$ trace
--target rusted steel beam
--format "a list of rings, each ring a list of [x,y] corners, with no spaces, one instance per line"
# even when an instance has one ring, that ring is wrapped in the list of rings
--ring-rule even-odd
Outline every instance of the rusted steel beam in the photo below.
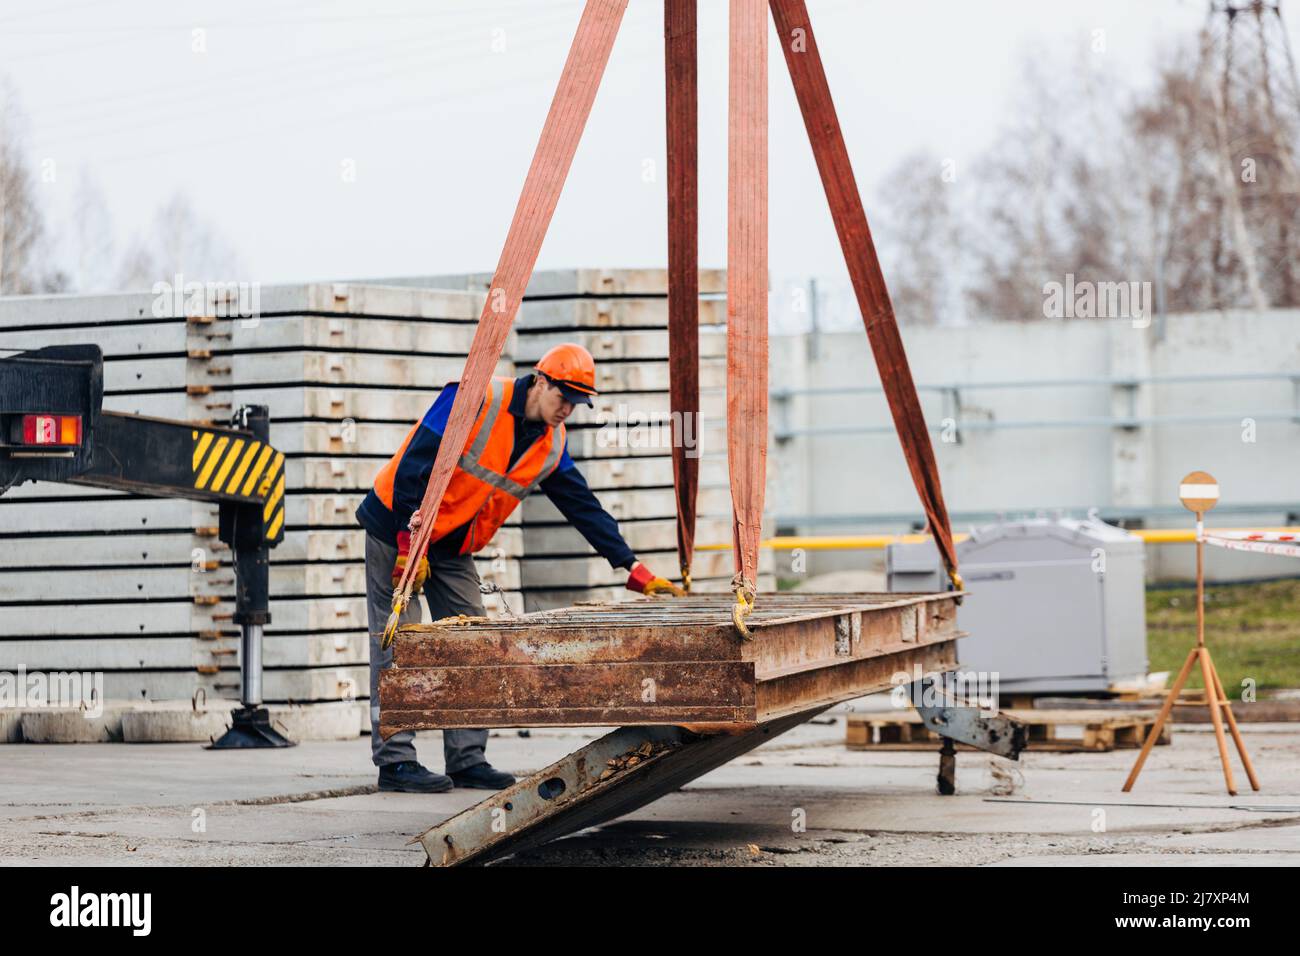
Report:
[[[422,844],[433,867],[486,863],[630,813],[772,739],[821,712],[816,708],[734,733],[699,735],[679,727],[624,727],[609,734],[422,833],[410,842]]]
[[[770,720],[818,705],[826,706],[892,688],[894,676],[900,674],[913,675],[918,667],[925,673],[952,670],[956,665],[956,646],[954,640],[918,645],[896,645],[877,656],[793,673],[757,684],[756,712],[760,721]]]
[[[454,628],[457,635],[471,634],[477,628],[498,632],[515,626],[601,624],[617,624],[621,621],[632,624],[665,623],[708,623],[720,620],[720,613],[729,611],[732,599],[729,595],[715,593],[681,598],[658,597],[614,602],[587,602],[568,607],[530,613],[521,618],[489,620],[478,618],[456,618],[430,624],[414,624],[403,627],[404,632],[433,633],[444,627]],[[800,619],[818,614],[830,614],[847,609],[871,609],[950,600],[954,595],[950,592],[934,593],[878,593],[807,595],[772,594],[761,608],[756,608],[750,618],[755,622],[779,622],[788,616]]]
[[[692,704],[688,706],[661,706],[644,704],[624,707],[563,707],[527,708],[486,705],[477,708],[404,710],[391,713],[381,709],[380,734],[384,739],[401,730],[472,729],[484,727],[505,728],[638,726],[642,727],[711,725],[715,726],[750,725],[757,723],[754,706],[739,707]]]
[[[716,660],[740,660],[731,624],[701,623],[669,627],[659,624],[630,625],[534,626],[519,625],[499,630],[448,627],[413,629],[399,633],[394,663],[397,667],[466,666],[525,664],[558,664]]]
[[[692,607],[656,600],[627,602],[598,608],[576,608],[542,612],[511,620],[409,625],[400,630],[395,652],[395,667],[713,660],[743,660],[756,662],[761,680],[766,671],[784,669],[804,662],[843,656],[837,645],[847,637],[867,648],[955,626],[952,594],[926,595],[855,595],[824,602],[791,601],[774,594],[770,603],[754,611],[749,621],[761,640],[737,642],[730,620],[731,597],[719,594]]]
[[[397,730],[460,726],[506,726],[647,723],[663,724],[683,720],[754,720],[754,665],[742,662],[671,662],[654,664],[612,663],[585,665],[526,665],[471,667],[391,668],[384,674],[381,710],[381,734],[386,736]]]

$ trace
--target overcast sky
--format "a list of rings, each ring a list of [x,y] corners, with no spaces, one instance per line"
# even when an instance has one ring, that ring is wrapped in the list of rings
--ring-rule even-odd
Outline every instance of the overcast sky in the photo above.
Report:
[[[54,230],[67,215],[80,176],[91,175],[105,194],[120,242],[147,225],[157,205],[180,190],[237,252],[247,278],[265,282],[493,269],[582,4],[579,0],[338,0],[323,2],[248,0],[0,0],[0,71],[14,82],[29,120],[27,147],[34,162],[54,160],[55,182],[42,184]],[[1043,44],[1065,57],[1083,50],[1128,85],[1148,80],[1155,52],[1168,38],[1193,34],[1205,16],[1204,0],[811,0],[810,10],[868,209],[877,181],[901,157],[921,147],[962,165],[987,145],[1011,105],[1023,55]],[[665,259],[663,148],[662,4],[659,0],[632,0],[538,267],[663,265]],[[783,62],[774,48],[771,64],[771,266],[774,275],[839,275],[842,264]],[[705,265],[725,264],[726,2],[701,0],[701,258]],[[1090,53],[1096,30],[1104,30],[1105,53]],[[1288,26],[1298,47],[1296,11]]]

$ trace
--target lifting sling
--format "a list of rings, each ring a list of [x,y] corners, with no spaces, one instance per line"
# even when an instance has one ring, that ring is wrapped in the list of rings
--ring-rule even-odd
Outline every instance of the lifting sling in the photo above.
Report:
[[[667,155],[669,390],[678,556],[684,590],[690,592],[699,473],[698,440],[700,435],[699,394],[698,160],[696,0],[665,0],[666,116],[674,118],[666,127]]]
[[[750,636],[744,620],[754,606],[766,475],[768,342],[767,157],[767,23],[763,0],[730,0],[728,163],[727,383],[728,461],[733,506],[734,624],[741,637]],[[422,503],[413,520],[412,554],[421,554],[428,543],[438,509],[513,324],[587,120],[628,0],[588,0],[573,40],[493,278]],[[933,537],[955,589],[962,586],[934,454],[827,82],[804,0],[770,0],[771,11],[895,426]],[[687,427],[697,436],[699,403],[696,0],[664,0],[668,175],[668,274],[670,390],[678,550],[684,585],[690,588],[699,459],[683,439]],[[408,603],[417,562],[409,562],[395,593],[383,645],[391,644],[400,614]]]

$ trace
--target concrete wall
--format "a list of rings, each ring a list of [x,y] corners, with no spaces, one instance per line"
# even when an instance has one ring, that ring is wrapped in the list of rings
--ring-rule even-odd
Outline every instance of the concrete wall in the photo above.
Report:
[[[1145,384],[1133,389],[1107,384],[961,390],[962,421],[1000,425],[1033,419],[1062,423],[1030,428],[964,429],[959,436],[932,433],[949,511],[1021,514],[1061,510],[1081,516],[1093,507],[1148,514],[1147,527],[1190,527],[1191,516],[1177,508],[1177,482],[1187,471],[1206,469],[1222,482],[1224,509],[1209,520],[1221,527],[1278,525],[1300,511],[1300,413],[1296,413],[1300,375],[1300,311],[1212,313],[1168,317],[1164,328],[1135,329],[1130,321],[1043,321],[904,330],[905,343],[917,385],[1242,373],[1285,373],[1297,379]],[[794,523],[794,530],[810,533],[902,530],[921,512],[892,427],[875,434],[802,435],[774,442],[770,497],[777,516],[888,515],[874,520],[821,525]],[[879,386],[864,332],[856,331],[778,337],[772,344],[772,388]],[[796,397],[772,403],[774,429],[891,424],[883,394]],[[1211,575],[1224,578],[1300,575],[1300,567],[1287,559],[1215,551],[1208,557]],[[1148,567],[1158,579],[1189,575],[1192,548],[1173,546],[1149,551]],[[1193,423],[1164,422],[1127,428],[1098,424],[1067,426],[1066,420],[1115,417],[1217,416],[1217,421]],[[810,572],[879,565],[879,554],[810,554]],[[923,409],[932,427],[954,414],[940,392],[921,391]],[[1229,505],[1280,505],[1274,511],[1231,515]]]

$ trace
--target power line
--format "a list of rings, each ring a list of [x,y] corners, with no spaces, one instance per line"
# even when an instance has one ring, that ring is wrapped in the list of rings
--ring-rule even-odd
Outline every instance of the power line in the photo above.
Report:
[[[102,6],[109,0],[82,0],[82,2],[67,4],[57,7],[42,7],[22,13],[14,14],[0,18],[0,24],[12,22],[33,17],[41,17],[68,12],[95,6]]]
[[[416,110],[430,111],[438,107],[462,104],[471,96],[495,95],[512,88],[516,88],[531,80],[557,76],[559,64],[549,64],[544,68],[513,76],[502,75],[503,83],[489,87],[478,86],[469,91],[455,91],[446,96],[413,98],[389,104],[380,108],[365,108],[303,118],[289,123],[275,123],[197,141],[187,139],[169,148],[108,157],[100,160],[100,165],[104,166],[159,157],[206,147],[224,145],[253,137],[265,137],[308,127],[319,127],[355,117],[375,118]],[[657,55],[659,50],[646,51]]]
[[[457,62],[469,57],[441,57],[445,49],[462,49],[471,54],[473,45],[465,39],[469,34],[460,33],[447,36],[445,30],[436,32],[446,43],[430,45],[431,34],[425,34],[400,40],[395,60],[393,48],[380,46],[319,54],[304,59],[312,62],[278,62],[239,71],[232,77],[215,77],[193,89],[154,86],[142,88],[144,101],[134,99],[122,110],[107,113],[101,108],[93,108],[80,115],[62,116],[51,121],[47,118],[56,107],[42,111],[39,126],[43,132],[84,123],[93,118],[113,123],[130,117],[137,111],[180,105],[189,113],[211,97],[223,98],[232,91],[250,88],[258,90],[258,105],[277,98],[280,80],[323,75],[339,81],[347,81],[370,72],[390,72],[393,64],[416,60],[431,63]],[[512,29],[530,30],[560,24],[556,18],[543,17],[510,25]],[[129,94],[109,94],[80,104],[70,101],[60,104],[62,108],[118,101]]]
[[[61,44],[55,49],[33,51],[3,56],[5,66],[14,62],[25,62],[66,56],[72,53],[118,45],[123,42],[119,36],[111,36],[106,39],[93,41],[89,43],[73,46]],[[163,32],[173,33],[189,31],[200,25],[192,22],[187,24],[163,28]],[[231,25],[232,21],[216,21],[201,25],[207,28]],[[477,16],[482,17],[492,14],[492,10],[477,9],[472,11]],[[15,31],[4,31],[0,36],[1,42]],[[315,0],[305,0],[298,6],[312,6]],[[459,12],[466,13],[472,12],[463,6]],[[523,0],[522,6],[528,6],[528,0]],[[289,25],[299,21],[285,21]]]
[[[197,105],[193,103],[182,102],[174,104],[182,109],[160,116],[152,114],[146,122],[124,125],[122,121],[124,116],[129,119],[131,114],[120,114],[111,118],[107,127],[81,130],[61,138],[42,139],[43,127],[38,126],[33,142],[42,154],[60,151],[54,147],[64,147],[123,133],[159,129],[193,117]],[[264,90],[254,89],[256,104],[259,108],[269,103],[284,103],[286,99],[308,97],[338,89],[336,83],[318,83],[297,88],[286,97],[283,90],[266,96]],[[417,61],[413,66],[395,71],[387,64],[380,64],[374,79],[382,79],[387,76],[398,76],[419,70],[425,57],[418,52],[412,58]],[[545,40],[558,38],[571,32],[570,24],[555,24],[556,28],[538,38]],[[344,115],[383,115],[388,110],[364,108]],[[244,103],[231,103],[231,109],[245,109]],[[285,128],[285,124],[277,123],[273,128]],[[213,142],[225,142],[227,137],[221,137]],[[332,114],[327,120],[338,114]]]
[[[218,27],[233,27],[239,29],[255,29],[260,27],[281,25],[298,26],[317,24],[348,23],[360,21],[371,22],[383,20],[426,20],[432,18],[445,18],[448,14],[442,10],[425,11],[397,14],[364,14],[330,17],[263,18],[259,20],[229,19],[204,22],[189,21],[166,24],[137,24],[121,26],[94,26],[55,29],[45,28],[5,30],[7,36],[34,36],[38,35],[63,36],[82,34],[129,34],[187,31],[199,26],[207,28]]]

